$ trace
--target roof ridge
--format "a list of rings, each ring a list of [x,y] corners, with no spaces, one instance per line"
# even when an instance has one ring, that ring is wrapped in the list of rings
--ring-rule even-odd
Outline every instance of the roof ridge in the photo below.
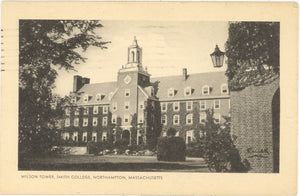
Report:
[[[195,75],[204,74],[219,73],[226,73],[226,71],[215,71],[211,72],[204,72],[198,73],[186,74],[189,75]],[[175,77],[182,77],[182,75],[171,75],[169,76],[163,76],[151,77],[151,79],[156,78],[160,78]]]

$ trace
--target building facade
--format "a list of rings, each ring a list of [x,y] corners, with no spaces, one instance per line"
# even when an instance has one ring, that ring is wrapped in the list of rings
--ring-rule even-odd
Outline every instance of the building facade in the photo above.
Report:
[[[205,110],[213,108],[216,121],[221,123],[223,120],[222,116],[229,116],[230,108],[230,96],[228,88],[227,79],[224,72],[216,72],[192,74],[188,74],[187,69],[183,68],[182,75],[174,76],[152,78],[142,64],[142,49],[138,44],[135,38],[133,42],[128,48],[127,64],[123,66],[119,71],[117,81],[113,82],[90,84],[90,79],[79,76],[74,76],[73,89],[71,93],[72,105],[66,108],[62,138],[66,140],[71,140],[75,142],[102,141],[116,141],[120,139],[124,140],[129,144],[155,144],[158,137],[166,135],[166,130],[171,127],[177,129],[177,135],[184,138],[187,144],[195,139],[195,131],[206,118]]]

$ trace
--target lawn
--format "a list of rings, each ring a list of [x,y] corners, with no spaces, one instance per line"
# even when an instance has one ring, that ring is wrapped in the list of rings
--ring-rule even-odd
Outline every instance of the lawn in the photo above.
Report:
[[[137,156],[115,155],[93,156],[95,155],[63,155],[54,157],[34,158],[24,158],[19,160],[19,170],[30,170],[61,171],[144,171],[161,172],[159,171],[168,172],[172,171],[177,172],[209,172],[209,171],[203,159],[201,158],[193,158],[187,157],[186,162],[175,162],[157,161],[156,156]]]

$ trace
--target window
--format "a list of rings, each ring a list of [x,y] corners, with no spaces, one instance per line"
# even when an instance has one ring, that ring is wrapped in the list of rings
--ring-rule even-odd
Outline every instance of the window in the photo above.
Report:
[[[107,139],[107,132],[103,132],[102,135],[102,141],[106,141]]]
[[[187,103],[186,101],[186,110],[188,111],[192,110],[193,101],[192,103],[192,101],[188,101]]]
[[[175,95],[174,91],[174,90],[175,89],[171,88],[169,89],[168,90],[168,97],[174,97],[174,93]]]
[[[87,103],[89,100],[89,95],[84,95],[84,100],[83,98],[84,103]]]
[[[152,109],[155,109],[155,102],[153,102],[155,101],[151,102]]]
[[[77,99],[76,96],[72,96],[71,101],[71,103],[76,103]]]
[[[166,112],[167,110],[167,103],[161,103],[161,111]]]
[[[207,101],[204,100],[200,101],[200,110],[206,110],[206,102]]]
[[[125,110],[129,110],[129,102],[124,102],[124,108]]]
[[[88,126],[88,118],[83,118],[83,125],[84,127]]]
[[[75,127],[79,126],[79,118],[75,118],[74,121],[74,125]]]
[[[151,91],[151,96],[154,96],[154,88],[152,86]]]
[[[167,125],[167,115],[162,115],[161,118],[161,122],[163,125]]]
[[[107,126],[107,117],[103,117],[102,121],[102,125],[105,126]]]
[[[130,95],[130,89],[125,89],[125,97],[129,97]]]
[[[186,132],[186,142],[187,144],[193,141],[194,139],[194,131],[192,130],[190,130]]]
[[[98,121],[97,117],[94,117],[93,120],[93,126],[97,126],[98,122]]]
[[[118,103],[114,102],[112,104],[112,110],[115,111],[117,110],[117,104]]]
[[[175,111],[179,111],[180,109],[180,107],[179,102],[174,102],[173,105],[173,110]]]
[[[129,116],[128,115],[124,115],[124,123],[129,123]]]
[[[97,134],[98,133],[94,132],[92,134],[92,141],[97,142]]]
[[[179,115],[174,115],[173,118],[173,124],[175,125],[179,125],[180,121],[179,123]]]
[[[115,124],[117,123],[117,116],[116,115],[112,115],[112,123]]]
[[[220,109],[220,100],[214,100],[214,109]]]
[[[210,91],[209,93],[210,90],[208,85],[206,85],[202,87],[202,94],[205,95],[209,95]]]
[[[70,125],[70,119],[68,118],[66,119],[65,120],[65,127],[69,127]]]
[[[62,135],[62,138],[65,140],[69,140],[70,135],[69,134],[68,132],[64,132]]]
[[[228,86],[227,84],[222,84],[221,87],[221,94],[228,94],[229,93]]]
[[[214,118],[216,123],[220,123],[220,114],[219,113],[215,113],[214,116]]]
[[[144,115],[143,114],[139,114],[138,118],[138,122],[141,123],[145,122],[144,121]]]
[[[78,141],[78,132],[73,132],[72,139],[74,141]]]
[[[107,114],[108,112],[108,106],[103,106],[103,114]]]
[[[69,116],[70,114],[70,108],[66,108],[65,110],[65,114]]]
[[[188,125],[193,124],[193,114],[188,114],[186,117],[186,124],[190,124]]]
[[[200,124],[204,124],[206,120],[206,113],[202,112],[200,114],[200,119],[199,120]]]
[[[79,115],[79,108],[76,108],[74,113],[75,115]]]
[[[190,96],[192,92],[191,91],[191,87],[186,87],[184,90],[184,95],[186,96]]]
[[[84,107],[83,110],[84,112],[83,113],[84,115],[88,115],[89,113],[89,108],[88,107]]]
[[[87,132],[83,132],[82,136],[82,140],[83,142],[87,142]]]
[[[99,92],[96,96],[96,101],[98,102],[102,100],[102,94],[100,93]]]
[[[98,106],[94,106],[93,109],[93,114],[98,114]]]
[[[141,103],[139,109],[143,110],[144,108],[144,103]]]

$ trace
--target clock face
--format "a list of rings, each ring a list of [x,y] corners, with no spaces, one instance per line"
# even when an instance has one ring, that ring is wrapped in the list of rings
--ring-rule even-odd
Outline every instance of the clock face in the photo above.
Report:
[[[124,79],[124,81],[127,85],[128,84],[131,82],[131,78],[128,74]]]

